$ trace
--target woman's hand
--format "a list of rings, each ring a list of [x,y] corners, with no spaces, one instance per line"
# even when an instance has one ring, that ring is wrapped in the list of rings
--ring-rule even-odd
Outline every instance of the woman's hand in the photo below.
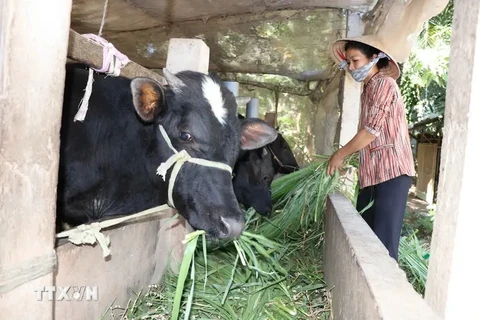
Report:
[[[328,163],[327,172],[327,176],[330,176],[334,174],[335,172],[335,170],[337,170],[341,171],[342,167],[343,169],[344,158],[338,150],[331,156]]]

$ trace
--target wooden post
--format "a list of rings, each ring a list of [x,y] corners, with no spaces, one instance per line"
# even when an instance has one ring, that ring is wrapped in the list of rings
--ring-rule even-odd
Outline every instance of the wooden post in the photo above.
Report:
[[[72,0],[59,1],[3,0],[1,4],[0,56],[1,60],[0,83],[0,231],[2,238],[0,249],[0,311],[2,319],[52,319],[53,302],[45,295],[39,300],[36,290],[53,285],[53,275],[56,259],[54,246],[56,196],[59,156],[59,134],[61,122],[65,69]]]
[[[431,257],[426,288],[426,300],[439,315],[446,319],[480,319],[480,309],[478,305],[478,290],[480,283],[478,252],[478,229],[480,225],[480,216],[478,208],[478,184],[480,173],[476,156],[480,138],[480,2],[476,0],[455,2],[445,114],[444,138],[442,145],[438,200],[431,247]]]
[[[264,118],[265,122],[266,122],[270,125],[275,128],[277,124],[277,116],[276,112],[266,112]]]

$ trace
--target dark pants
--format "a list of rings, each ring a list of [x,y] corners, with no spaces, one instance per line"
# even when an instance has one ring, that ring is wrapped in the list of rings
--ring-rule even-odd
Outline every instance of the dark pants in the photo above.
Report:
[[[360,190],[357,200],[357,211],[362,211],[374,199],[374,204],[361,215],[388,250],[391,257],[398,261],[398,249],[409,189],[412,183],[412,177],[403,175],[373,186],[367,187]]]

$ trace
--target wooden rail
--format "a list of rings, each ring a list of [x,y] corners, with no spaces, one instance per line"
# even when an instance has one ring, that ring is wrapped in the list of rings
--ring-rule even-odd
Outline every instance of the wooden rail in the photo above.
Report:
[[[102,68],[103,60],[103,47],[87,39],[73,30],[70,31],[67,57],[78,62],[84,63],[97,69]],[[132,61],[130,61],[125,67],[121,69],[120,75],[127,78],[143,77],[147,77],[155,80],[162,84],[166,84],[165,80],[161,75],[146,68]]]
[[[70,29],[67,57],[70,60],[83,63],[97,69],[102,68],[103,60],[103,47],[87,39],[75,31]],[[164,85],[167,84],[163,76],[132,61],[130,61],[125,67],[120,70],[120,75],[127,78],[132,79],[136,77],[147,77],[155,80]],[[237,97],[236,100],[238,105],[244,105],[250,101],[250,97]]]

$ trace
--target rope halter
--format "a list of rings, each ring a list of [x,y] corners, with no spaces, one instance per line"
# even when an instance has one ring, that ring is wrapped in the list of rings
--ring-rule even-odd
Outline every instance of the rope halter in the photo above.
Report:
[[[283,164],[282,162],[277,156],[272,149],[270,145],[267,145],[267,147],[272,155],[273,157],[273,158],[281,168],[287,168],[291,169],[295,171],[299,169],[299,168],[294,166]]]
[[[167,171],[174,165],[168,184],[168,203],[171,207],[175,208],[173,197],[173,189],[176,178],[183,164],[186,162],[194,163],[200,165],[219,169],[227,171],[232,175],[232,168],[228,165],[224,163],[198,158],[194,158],[189,155],[186,150],[181,150],[179,153],[172,145],[171,141],[162,125],[159,126],[160,131],[169,148],[175,153],[171,156],[157,168],[157,175],[161,175],[164,181]]]

